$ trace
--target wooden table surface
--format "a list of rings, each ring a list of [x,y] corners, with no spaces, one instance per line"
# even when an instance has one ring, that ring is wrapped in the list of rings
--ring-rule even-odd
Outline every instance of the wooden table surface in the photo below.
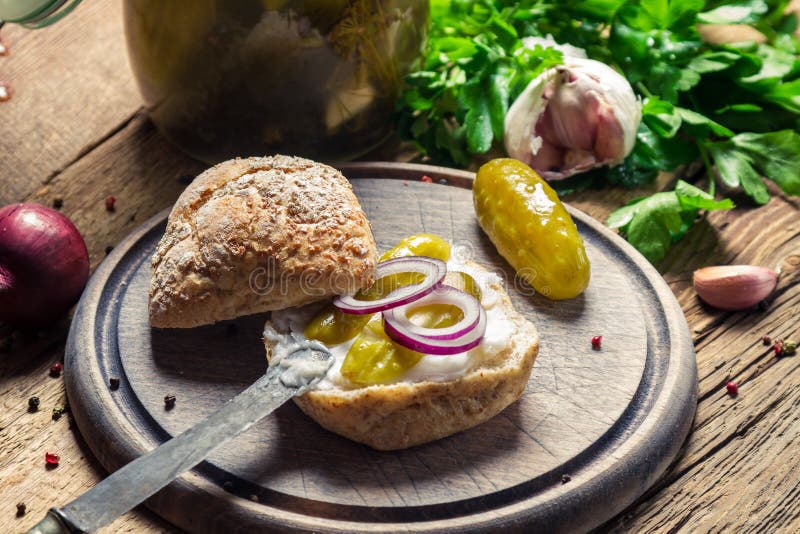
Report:
[[[698,222],[658,267],[679,300],[694,334],[699,377],[699,404],[693,430],[678,459],[663,477],[643,498],[605,526],[603,531],[800,531],[800,356],[778,359],[761,341],[762,336],[796,340],[800,334],[800,197],[788,198],[775,191],[768,205],[756,208],[742,199],[735,210],[714,213]],[[85,237],[93,267],[103,261],[105,251],[151,215],[171,205],[185,186],[185,178],[205,168],[169,145],[148,120],[130,72],[125,47],[119,1],[93,0],[82,3],[72,15],[52,27],[36,31],[4,26],[0,34],[10,53],[0,59],[0,79],[12,87],[13,97],[0,105],[0,205],[23,201],[51,205],[57,197],[63,200],[62,212],[71,218]],[[23,531],[40,519],[49,506],[66,504],[106,475],[66,416],[52,421],[51,409],[66,402],[62,379],[48,376],[48,368],[63,357],[68,318],[43,331],[20,333],[0,324],[0,528],[4,531]],[[767,307],[756,311],[732,313],[712,310],[699,303],[691,286],[692,270],[708,264],[759,264],[781,270],[778,287]],[[670,176],[663,175],[654,185],[636,190],[611,189],[585,192],[567,197],[568,202],[601,220],[624,201],[670,185]],[[105,532],[172,532],[176,529],[141,507],[116,520]],[[44,452],[58,452],[62,461],[56,469],[45,469]],[[34,394],[41,399],[41,411],[28,414],[27,399]],[[738,397],[729,397],[724,387],[729,378],[740,384]],[[107,212],[103,202],[108,194],[117,197],[116,212]],[[17,502],[26,502],[28,514],[16,519]]]

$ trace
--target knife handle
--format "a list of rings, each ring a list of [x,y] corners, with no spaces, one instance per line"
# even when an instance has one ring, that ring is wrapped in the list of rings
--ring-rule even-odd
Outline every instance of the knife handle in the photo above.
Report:
[[[61,510],[55,508],[51,508],[42,520],[30,529],[26,534],[83,534],[83,531],[77,528],[62,514]]]

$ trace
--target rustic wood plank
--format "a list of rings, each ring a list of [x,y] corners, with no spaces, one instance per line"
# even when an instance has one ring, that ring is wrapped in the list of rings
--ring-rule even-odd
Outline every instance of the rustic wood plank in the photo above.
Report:
[[[800,356],[776,358],[770,348],[762,344],[761,337],[800,339],[800,220],[797,199],[777,196],[764,208],[741,207],[726,213],[712,213],[703,224],[696,225],[663,264],[665,275],[694,329],[698,363],[700,401],[694,427],[681,459],[643,500],[605,528],[611,531],[655,532],[683,527],[695,531],[754,532],[767,527],[770,531],[794,532],[800,529],[800,507],[797,500],[800,432]],[[691,271],[710,263],[748,263],[781,269],[778,287],[767,309],[733,313],[714,310],[699,302],[691,287]],[[731,378],[741,386],[735,399],[726,394],[725,383]]]
[[[33,32],[10,24],[2,28],[2,38],[9,51],[8,55],[0,58],[0,79],[11,85],[13,97],[0,105],[0,205],[20,200],[67,167],[125,123],[142,105],[129,67],[122,28],[121,3],[113,0],[92,0],[80,4],[72,15],[50,27]]]
[[[661,265],[696,334],[701,397],[695,430],[686,447],[686,455],[644,500],[605,528],[610,531],[660,531],[680,526],[688,530],[749,530],[761,526],[789,532],[800,530],[796,474],[800,461],[793,451],[798,441],[797,357],[775,361],[757,341],[765,333],[798,337],[798,270],[800,266],[797,199],[777,199],[764,208],[743,207],[729,213],[715,213],[694,228]],[[73,16],[51,28],[34,32],[4,27],[2,34],[11,47],[11,57],[0,58],[0,79],[9,79],[16,92],[13,101],[0,105],[0,203],[30,199],[47,203],[67,191],[65,210],[87,236],[94,266],[103,259],[105,246],[114,243],[148,216],[172,202],[182,186],[174,184],[169,176],[196,170],[186,159],[164,145],[142,116],[125,123],[139,105],[126,63],[117,1],[93,0],[82,4]],[[17,532],[30,527],[49,504],[72,499],[105,475],[83,448],[78,434],[65,429],[65,420],[51,422],[48,409],[35,415],[24,412],[29,395],[38,394],[48,406],[64,399],[62,381],[47,377],[47,367],[61,356],[65,323],[40,337],[16,335],[12,354],[0,353],[0,463],[0,523]],[[729,261],[783,266],[779,291],[768,312],[727,314],[707,309],[697,302],[690,285],[691,270],[696,266]],[[637,193],[620,190],[590,191],[569,197],[572,203],[602,220],[620,201],[653,191],[647,188]],[[175,530],[148,512],[137,511],[126,515],[104,531],[162,532]],[[133,188],[133,198],[121,197],[117,214],[103,213],[102,199],[108,192],[99,184],[111,184],[111,192]],[[42,453],[55,442],[65,462],[55,471],[44,470]],[[726,397],[723,386],[729,372],[743,384],[736,400]],[[13,518],[17,497],[28,501],[30,513],[19,521]],[[140,192],[134,176],[122,172],[137,172],[147,177]],[[148,165],[160,170],[163,181],[156,180]],[[24,113],[12,111],[27,96]],[[15,128],[6,127],[10,112],[15,114]],[[117,86],[119,93],[104,93],[107,85]],[[104,66],[100,75],[94,73],[95,64]],[[76,21],[90,16],[93,25]],[[42,182],[56,177],[48,188]],[[142,147],[127,146],[134,140]],[[97,91],[85,91],[85,83]],[[40,82],[47,90],[35,89]]]
[[[16,502],[25,501],[30,513],[12,523],[15,531],[25,530],[38,521],[49,506],[68,502],[104,477],[105,472],[85,446],[77,430],[67,430],[67,417],[55,422],[51,420],[52,407],[65,401],[63,380],[49,378],[47,372],[51,364],[63,357],[63,348],[68,324],[66,320],[45,332],[14,333],[11,354],[0,354],[0,398],[3,411],[0,415],[0,475],[0,492],[4,497],[0,505],[0,522],[13,521]],[[104,259],[106,246],[115,244],[143,221],[173,203],[191,177],[201,170],[201,165],[178,152],[161,137],[143,114],[138,114],[122,130],[27,196],[18,199],[50,204],[55,197],[64,198],[63,212],[75,221],[87,243],[93,268]],[[172,527],[148,511],[132,511],[111,524],[104,532],[159,532],[174,531]],[[43,457],[46,450],[57,452],[62,456],[62,464],[51,472],[45,469]],[[27,414],[27,400],[32,394],[40,397],[43,409],[37,414]],[[116,211],[106,212],[104,200],[109,193],[117,196]]]

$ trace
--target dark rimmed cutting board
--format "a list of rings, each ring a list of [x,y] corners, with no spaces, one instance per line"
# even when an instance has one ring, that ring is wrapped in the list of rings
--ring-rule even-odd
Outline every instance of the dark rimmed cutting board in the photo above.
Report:
[[[507,279],[514,304],[538,326],[542,347],[524,396],[492,420],[455,436],[403,451],[377,452],[325,431],[289,404],[216,451],[208,460],[148,500],[147,505],[174,524],[194,532],[241,532],[270,530],[359,531],[481,531],[499,529],[556,532],[594,528],[626,507],[651,485],[675,457],[690,428],[696,405],[696,367],[692,342],[681,310],[664,280],[632,247],[589,216],[572,209],[592,263],[592,279],[586,293],[575,299],[553,303],[514,284],[513,272],[480,230],[471,205],[471,173],[429,166],[386,163],[353,163],[340,166],[352,182],[382,251],[410,233],[432,232],[452,240],[466,256],[493,269]],[[160,213],[119,244],[96,271],[75,313],[66,354],[66,382],[70,405],[82,434],[102,464],[112,471],[197,422],[257,378],[266,368],[260,336],[265,314],[189,330],[151,330],[146,319],[150,256],[163,232],[166,213]],[[179,401],[167,412],[162,398],[173,393]],[[591,350],[590,338],[602,334],[603,350]],[[122,379],[118,391],[107,387],[111,376]],[[419,181],[426,174],[434,183]]]

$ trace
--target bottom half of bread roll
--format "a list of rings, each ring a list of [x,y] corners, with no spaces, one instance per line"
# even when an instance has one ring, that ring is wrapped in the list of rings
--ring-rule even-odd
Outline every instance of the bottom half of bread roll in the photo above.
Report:
[[[503,349],[478,359],[458,376],[445,380],[400,380],[396,382],[362,387],[339,383],[314,390],[294,399],[300,409],[326,429],[379,450],[395,450],[425,443],[468,429],[492,418],[520,397],[529,379],[539,347],[539,339],[535,326],[515,310],[508,295],[499,283],[493,283],[491,289],[497,293],[493,306],[499,306],[506,322],[508,338]],[[278,321],[268,321],[266,327],[288,334],[288,330]],[[264,338],[269,359],[274,342]]]

